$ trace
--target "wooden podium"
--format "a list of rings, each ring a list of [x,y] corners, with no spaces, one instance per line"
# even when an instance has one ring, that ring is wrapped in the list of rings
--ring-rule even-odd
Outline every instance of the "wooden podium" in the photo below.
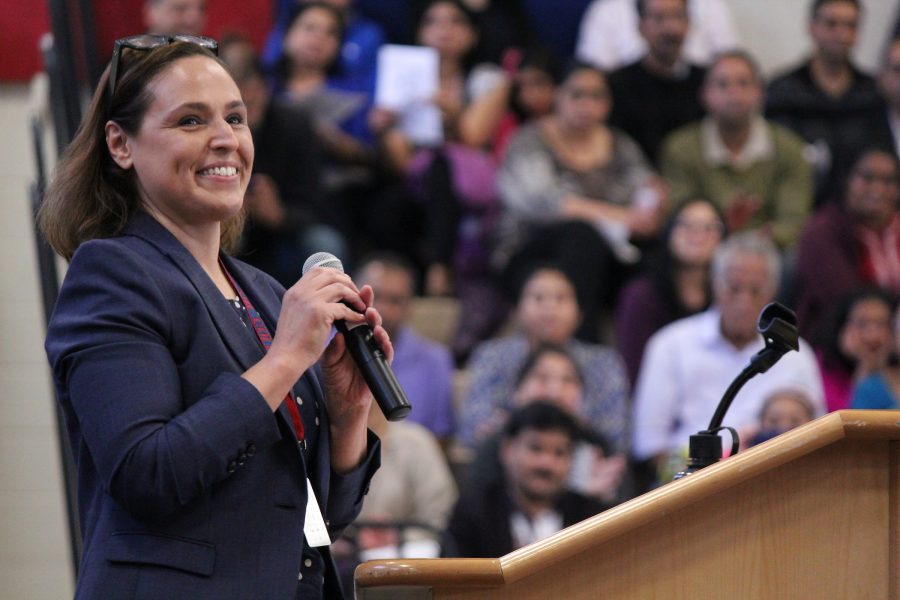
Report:
[[[549,538],[496,559],[406,559],[369,561],[356,568],[356,597],[364,600],[461,599],[683,599],[729,598],[742,599],[900,599],[900,411],[847,411],[832,413],[681,480],[673,482],[566,529]]]

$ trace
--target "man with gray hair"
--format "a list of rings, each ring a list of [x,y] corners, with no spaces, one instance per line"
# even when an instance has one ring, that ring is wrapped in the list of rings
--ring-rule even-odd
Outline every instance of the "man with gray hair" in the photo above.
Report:
[[[655,460],[658,468],[685,451],[690,435],[706,428],[722,396],[732,381],[765,344],[756,327],[759,312],[775,298],[780,278],[781,262],[777,249],[768,238],[756,232],[749,231],[732,235],[717,249],[712,266],[713,306],[705,312],[676,321],[657,332],[649,341],[638,376],[634,400],[633,454],[639,460]],[[813,352],[805,340],[800,340],[800,352],[789,352],[770,370],[747,383],[737,396],[723,422],[739,430],[748,430],[754,426],[764,399],[774,391],[787,388],[804,392],[812,400],[817,416],[824,412],[824,397],[820,375]]]

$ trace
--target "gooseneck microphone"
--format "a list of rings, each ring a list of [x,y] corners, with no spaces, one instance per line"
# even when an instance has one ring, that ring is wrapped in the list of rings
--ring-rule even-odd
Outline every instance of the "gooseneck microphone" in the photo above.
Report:
[[[750,362],[731,384],[720,401],[707,429],[690,436],[688,464],[684,470],[675,475],[676,480],[719,461],[722,455],[722,444],[718,432],[722,430],[730,431],[732,438],[731,455],[737,454],[739,443],[737,431],[731,427],[723,427],[722,423],[727,411],[738,392],[752,377],[766,372],[788,352],[799,351],[799,335],[796,315],[792,310],[777,302],[772,302],[764,307],[758,318],[757,331],[764,337],[765,347],[750,359]]]
[[[399,421],[406,417],[412,407],[389,365],[383,350],[378,343],[370,326],[366,323],[349,328],[344,320],[338,320],[336,324],[337,329],[343,334],[352,357],[385,417],[390,421]],[[322,252],[311,255],[305,262],[302,269],[303,276],[314,267],[332,268],[344,272],[341,261],[331,253]]]

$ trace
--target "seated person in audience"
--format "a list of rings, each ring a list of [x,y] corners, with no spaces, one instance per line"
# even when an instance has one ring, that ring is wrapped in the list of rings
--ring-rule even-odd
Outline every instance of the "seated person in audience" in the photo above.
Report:
[[[331,547],[346,589],[353,589],[353,572],[358,564],[367,560],[397,558],[435,558],[440,556],[444,532],[458,495],[456,483],[436,438],[424,427],[408,420],[389,422],[374,402],[369,413],[368,428],[381,439],[381,463],[377,478],[373,476],[358,518]]]
[[[780,278],[781,258],[772,242],[757,232],[742,232],[729,236],[717,250],[712,263],[713,307],[707,311],[671,323],[652,336],[647,345],[636,385],[634,406],[633,452],[637,460],[654,460],[662,470],[669,463],[669,454],[680,455],[692,435],[706,428],[728,386],[749,363],[752,356],[764,347],[764,340],[757,330],[757,320],[762,309],[775,298]],[[742,430],[755,423],[765,398],[774,390],[789,387],[808,393],[818,415],[825,410],[821,379],[812,349],[801,338],[799,352],[789,352],[763,375],[751,379],[741,390],[728,411],[723,424]]]
[[[872,135],[877,133],[883,118],[883,104],[873,78],[857,69],[851,61],[851,54],[856,42],[862,8],[858,0],[815,0],[811,5],[809,33],[814,46],[812,56],[800,66],[771,81],[766,94],[766,116],[796,132],[811,145],[807,153],[813,165],[815,180],[815,207],[835,198],[829,195],[838,190],[838,183],[850,167],[853,156],[863,147],[872,143]]]
[[[862,379],[887,367],[893,348],[893,331],[891,321],[895,302],[890,294],[875,288],[863,288],[852,291],[840,301],[822,331],[822,335],[817,344],[816,354],[823,381],[827,410],[832,411],[849,408],[854,388]]]
[[[464,491],[454,509],[448,526],[446,555],[465,557],[499,557],[517,549],[545,538],[567,527],[601,512],[605,507],[601,503],[567,489],[566,483],[571,467],[575,443],[579,435],[579,426],[568,413],[551,404],[535,401],[512,414],[504,429],[500,453],[504,477],[481,489]]]
[[[331,4],[318,0],[298,3],[284,36],[281,56],[275,67],[274,87],[277,93],[309,111],[315,119],[318,131],[333,159],[343,163],[367,163],[373,160],[370,146],[373,142],[367,123],[367,115],[372,99],[371,90],[357,89],[336,77],[339,54],[345,30],[343,14]]]
[[[527,14],[525,3],[506,0],[462,0],[463,4],[472,12],[480,32],[475,54],[478,60],[501,64],[515,57],[523,49],[535,43],[536,37]],[[413,0],[413,6],[427,4],[427,0]]]
[[[747,436],[748,446],[752,446],[777,436],[812,420],[815,416],[815,411],[812,403],[806,393],[795,389],[785,388],[774,392],[765,399],[760,413],[757,431],[751,436]]]
[[[354,0],[325,0],[342,14],[346,27],[340,50],[340,56],[337,69],[341,78],[351,87],[374,90],[377,54],[380,47],[385,41],[385,34],[378,24],[359,15],[353,9]],[[276,0],[274,24],[266,40],[261,59],[265,67],[273,67],[282,55],[282,48],[286,30],[297,5],[307,0]]]
[[[850,407],[854,409],[900,409],[900,366],[898,366],[897,357],[900,353],[900,331],[898,315],[900,311],[895,305],[891,324],[893,336],[892,341],[893,355],[891,361],[878,371],[861,380],[857,385],[854,391]]]
[[[559,79],[562,74],[558,61],[550,51],[542,47],[534,47],[525,50],[515,69],[507,112],[500,124],[494,141],[493,150],[496,159],[501,163],[505,156],[508,145],[520,127],[549,115],[552,111]]]
[[[885,101],[885,109],[883,113],[884,118],[881,126],[871,132],[875,136],[880,132],[884,137],[884,145],[892,148],[895,154],[900,155],[900,38],[895,37],[888,45],[878,82],[879,89]]]
[[[578,59],[592,64],[608,72],[638,60],[646,53],[647,46],[638,29],[638,13],[635,0],[593,0],[588,6],[581,23],[576,51]],[[707,65],[717,53],[737,47],[738,40],[733,17],[726,0],[688,0],[688,8],[690,24],[682,49],[682,60],[699,65]]]
[[[461,235],[465,225],[474,230],[485,228],[497,207],[493,176],[494,167],[492,159],[484,150],[490,146],[506,109],[510,87],[509,77],[496,65],[484,63],[473,65],[473,54],[478,38],[478,30],[474,15],[460,0],[431,0],[425,3],[417,29],[417,44],[437,50],[439,62],[439,88],[436,97],[423,110],[439,109],[442,123],[442,141],[423,146],[424,142],[411,139],[401,125],[406,117],[378,107],[370,114],[370,122],[380,141],[390,164],[397,173],[411,180],[421,202],[424,215],[423,260],[427,266],[424,289],[428,295],[446,295],[454,292],[453,271],[464,267],[465,257],[459,255]],[[486,260],[483,264],[469,266],[475,271],[486,269]],[[466,185],[478,180],[478,186]],[[473,167],[479,167],[477,178]]]
[[[730,51],[716,57],[707,72],[701,92],[707,115],[703,120],[685,126],[671,133],[664,141],[661,156],[661,170],[669,187],[673,204],[700,197],[712,200],[724,214],[730,232],[751,228],[762,228],[783,249],[793,247],[810,212],[812,203],[812,173],[804,155],[805,142],[787,128],[767,121],[761,116],[763,85],[758,67],[750,55],[742,51]]]
[[[583,404],[582,415],[594,430],[598,431],[607,439],[614,455],[626,452],[629,389],[624,364],[616,351],[604,346],[582,342],[572,338],[581,315],[572,283],[562,271],[548,266],[536,267],[523,285],[517,308],[519,331],[509,336],[486,341],[476,346],[468,362],[469,386],[458,421],[457,439],[465,447],[474,448],[496,428],[494,419],[497,411],[510,410],[518,375],[531,352],[544,342],[564,346],[574,359],[584,377],[584,397],[592,400]]]
[[[510,412],[537,401],[548,402],[562,409],[575,418],[582,428],[582,434],[576,444],[568,484],[570,489],[609,504],[623,498],[622,480],[626,465],[625,454],[616,455],[601,432],[595,431],[585,416],[585,407],[593,400],[584,396],[584,379],[575,361],[564,347],[551,344],[542,344],[530,354],[520,372],[510,406],[498,409],[485,428],[496,428],[478,448],[475,456],[465,470],[463,488],[489,485],[503,476],[499,456],[502,436],[500,432],[508,419]]]
[[[399,214],[418,213],[422,226],[416,229],[414,256],[425,268],[423,291],[427,295],[452,295],[460,299],[461,318],[452,346],[457,360],[464,360],[475,344],[493,333],[507,311],[505,300],[491,273],[489,259],[490,245],[500,208],[495,185],[496,164],[489,151],[507,105],[511,78],[497,65],[474,62],[474,52],[479,34],[475,16],[461,0],[428,0],[423,3],[416,34],[418,45],[436,50],[438,61],[438,91],[429,102],[415,104],[400,115],[379,107],[370,114],[370,122],[390,165],[403,181],[405,203],[401,203]],[[436,139],[418,138],[405,124],[430,115],[438,129]],[[413,238],[413,231],[398,229],[398,237]]]
[[[848,292],[864,285],[872,285],[896,294],[900,291],[900,220],[897,211],[900,194],[900,163],[892,150],[872,147],[862,151],[854,162],[842,188],[841,202],[827,204],[818,209],[806,226],[797,245],[795,283],[797,295],[795,304],[801,335],[812,336],[821,328],[829,310]]]
[[[165,35],[169,34],[200,35],[204,33],[206,22],[206,0],[144,0],[142,15],[146,32],[152,34]]]
[[[383,325],[390,333],[395,352],[392,368],[399,382],[409,398],[412,408],[407,420],[424,426],[446,446],[454,431],[452,392],[453,360],[449,350],[442,345],[423,337],[410,326],[413,297],[416,288],[415,271],[410,262],[402,256],[385,252],[368,255],[363,258],[355,273],[355,280],[371,285],[377,296],[377,305],[383,319]]]
[[[310,116],[302,109],[271,97],[251,44],[239,37],[223,40],[219,48],[220,57],[225,61],[238,85],[247,108],[247,116],[256,151],[251,181],[245,196],[245,205],[249,218],[242,237],[240,254],[243,259],[268,273],[288,288],[299,279],[303,262],[308,255],[320,251],[327,251],[344,260],[349,258],[348,244],[338,227],[339,217],[327,201],[320,182],[324,171],[324,153]]]
[[[616,347],[622,355],[628,370],[630,384],[634,384],[647,341],[658,330],[675,320],[706,310],[712,301],[710,266],[713,254],[725,235],[725,228],[722,216],[717,207],[706,199],[685,202],[674,211],[661,238],[661,242],[646,271],[628,282],[620,295],[614,317]]]
[[[636,4],[639,16],[639,30],[647,45],[647,51],[638,60],[615,71],[609,76],[609,86],[614,100],[610,122],[633,137],[650,160],[656,163],[661,143],[667,134],[679,127],[702,117],[703,113],[699,100],[699,93],[705,70],[682,59],[682,47],[689,27],[688,0],[638,0]]]
[[[539,262],[552,261],[561,266],[574,283],[584,315],[578,336],[588,341],[597,341],[599,333],[599,308],[613,300],[616,284],[630,264],[639,259],[639,253],[631,241],[653,241],[661,228],[665,200],[662,188],[640,149],[628,135],[606,124],[610,109],[610,98],[604,75],[592,67],[576,63],[563,78],[558,89],[554,113],[520,129],[510,144],[498,178],[498,185],[504,209],[494,255],[495,266],[501,269],[508,289],[517,289],[523,274]]]

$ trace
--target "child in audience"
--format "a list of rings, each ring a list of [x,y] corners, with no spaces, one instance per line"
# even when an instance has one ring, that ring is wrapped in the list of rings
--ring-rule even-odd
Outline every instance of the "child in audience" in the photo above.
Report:
[[[819,342],[816,354],[823,380],[827,411],[833,411],[848,408],[852,399],[854,387],[863,379],[881,370],[887,365],[893,350],[893,337],[891,319],[895,302],[890,294],[876,288],[865,288],[853,291],[840,301]]]
[[[759,431],[748,441],[750,446],[763,442],[808,422],[814,418],[814,408],[807,395],[802,391],[786,388],[774,392],[764,401],[759,420]]]

